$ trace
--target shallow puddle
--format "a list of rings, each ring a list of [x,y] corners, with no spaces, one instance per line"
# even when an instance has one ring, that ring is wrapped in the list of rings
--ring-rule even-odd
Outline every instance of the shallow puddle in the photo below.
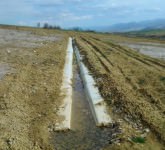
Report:
[[[4,76],[5,74],[9,73],[9,69],[10,69],[8,65],[6,64],[0,64],[0,81]]]
[[[54,141],[55,149],[58,150],[99,150],[106,146],[107,144],[108,146],[111,140],[112,130],[113,129],[107,128],[102,128],[96,127],[93,116],[92,115],[86,98],[85,93],[81,79],[76,65],[74,65],[73,89],[73,97],[72,112],[71,131],[63,132],[56,132],[54,135]]]
[[[119,44],[124,45],[134,49],[135,50],[143,54],[150,56],[154,58],[164,59],[165,61],[165,47],[163,47],[164,46],[163,44],[162,47],[159,46],[162,46],[160,45],[154,45],[150,44],[150,45],[146,43],[146,44],[141,43],[137,44],[133,43],[132,44],[128,43],[121,43]]]

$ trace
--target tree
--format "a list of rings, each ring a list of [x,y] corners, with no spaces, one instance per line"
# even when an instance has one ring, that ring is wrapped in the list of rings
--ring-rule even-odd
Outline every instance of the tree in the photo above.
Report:
[[[82,31],[84,30],[79,27],[75,27],[73,28],[72,29],[72,30],[77,31]]]
[[[48,29],[49,25],[48,23],[44,23],[44,24],[43,28],[46,29]]]
[[[40,22],[38,22],[37,25],[38,28],[40,28]]]
[[[43,28],[46,29],[61,29],[61,27],[57,25],[49,25],[48,23],[44,23]]]

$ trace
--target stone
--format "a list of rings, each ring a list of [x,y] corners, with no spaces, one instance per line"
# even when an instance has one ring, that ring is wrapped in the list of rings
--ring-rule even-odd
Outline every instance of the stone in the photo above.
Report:
[[[145,131],[143,132],[149,133],[150,131],[151,130],[147,128],[143,130]]]

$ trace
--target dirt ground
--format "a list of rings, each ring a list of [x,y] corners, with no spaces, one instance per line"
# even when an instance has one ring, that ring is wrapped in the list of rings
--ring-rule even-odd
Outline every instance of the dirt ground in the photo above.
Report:
[[[82,55],[84,55],[84,62],[88,67],[95,79],[102,95],[106,100],[109,106],[109,110],[115,120],[120,123],[121,128],[123,129],[123,133],[118,137],[118,141],[116,145],[112,145],[106,149],[131,149],[141,149],[147,150],[151,149],[155,150],[164,148],[163,142],[165,141],[165,96],[165,63],[163,60],[155,59],[139,53],[127,47],[121,46],[113,42],[114,39],[110,37],[101,35],[102,36],[97,36],[97,34],[87,34],[89,35],[81,34],[83,35],[77,36],[76,40]],[[137,139],[144,139],[144,144],[139,144],[140,140]]]
[[[32,29],[24,28],[20,29],[0,29],[0,71],[1,75],[0,88],[0,150],[10,150],[8,149],[16,150],[38,150],[42,149],[47,150],[53,149],[51,144],[50,133],[53,129],[57,115],[56,115],[58,107],[60,103],[60,99],[59,95],[61,82],[62,78],[63,69],[65,58],[65,52],[67,44],[67,36],[56,31],[50,31],[39,29]]]
[[[165,44],[164,41],[135,38],[129,38],[108,34],[83,33],[79,32],[38,29],[34,28],[4,27],[0,29],[0,150],[49,150],[54,149],[52,133],[56,122],[58,109],[63,99],[59,96],[65,58],[65,54],[69,35],[75,37],[80,51],[84,56],[84,62],[94,77],[101,94],[108,104],[109,111],[113,119],[119,126],[122,134],[113,133],[114,141],[103,150],[164,150],[165,134],[165,61],[160,59],[153,58],[142,54],[124,45],[118,45],[118,43],[129,42],[149,42],[157,44]]]

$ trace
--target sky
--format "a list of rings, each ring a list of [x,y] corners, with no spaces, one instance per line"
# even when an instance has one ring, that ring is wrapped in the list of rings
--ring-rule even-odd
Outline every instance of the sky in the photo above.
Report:
[[[102,26],[106,26],[118,23],[133,22],[135,21],[138,22],[146,20],[150,20],[159,18],[164,19],[165,17],[165,0],[1,0],[0,5],[0,24],[9,24],[33,26],[36,26],[39,21],[41,24],[48,23],[52,25],[58,25],[64,28],[77,27],[85,27]]]

